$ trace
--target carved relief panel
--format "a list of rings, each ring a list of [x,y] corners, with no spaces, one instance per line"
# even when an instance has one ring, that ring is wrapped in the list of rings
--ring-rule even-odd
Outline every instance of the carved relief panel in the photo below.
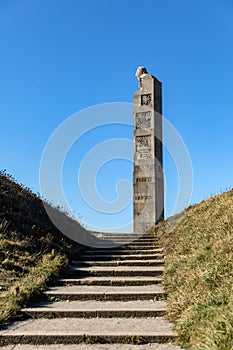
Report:
[[[144,112],[136,113],[136,129],[144,129],[151,128],[151,113],[149,110],[148,112]]]
[[[150,159],[152,158],[151,145],[151,136],[137,136],[136,139],[136,156],[138,160],[143,159]]]
[[[146,105],[150,106],[151,104],[151,94],[144,94],[142,95],[141,96],[141,105]]]

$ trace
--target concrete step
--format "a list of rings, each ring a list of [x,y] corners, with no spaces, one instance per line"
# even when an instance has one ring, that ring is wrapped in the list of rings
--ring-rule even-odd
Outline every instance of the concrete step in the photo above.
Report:
[[[112,238],[133,239],[143,239],[152,238],[157,239],[157,236],[156,236],[152,234],[145,234],[145,235],[138,233],[127,234],[123,233],[122,234],[116,233],[99,233],[96,235],[94,235],[100,239],[103,238]]]
[[[0,342],[3,344],[68,344],[89,343],[128,343],[132,344],[149,343],[164,343],[176,339],[177,335],[172,329],[172,324],[161,318],[155,318],[92,318],[88,319],[74,318],[66,318],[46,319],[42,318],[31,320],[17,322],[6,329],[0,331]]]
[[[88,254],[83,255],[80,257],[80,261],[105,261],[107,260],[112,261],[116,260],[120,261],[129,260],[144,260],[163,259],[165,255],[161,254],[149,254],[148,252],[148,255],[144,254],[145,255],[130,254],[132,255],[119,255],[113,254],[115,255],[99,254],[92,254],[88,255]]]
[[[98,242],[97,249],[100,248],[105,248],[105,247],[110,249],[111,248],[125,248],[129,245],[130,247],[131,245],[134,246],[134,245],[139,247],[142,246],[149,246],[154,247],[158,246],[157,243],[158,242],[153,241],[149,242],[133,241],[124,242],[120,241],[100,241],[102,242]]]
[[[75,278],[63,279],[58,280],[58,283],[65,285],[93,285],[114,286],[133,286],[146,285],[159,284],[162,282],[162,278],[158,277],[143,277],[138,276],[136,277],[119,277],[111,276],[109,277],[79,277]]]
[[[143,237],[143,235],[135,233],[130,234],[120,233],[122,234],[116,233],[97,233],[96,237],[101,238],[111,237],[122,238],[138,238]]]
[[[154,266],[148,267],[140,266],[136,266],[132,269],[133,268],[129,266],[99,267],[101,266],[89,267],[80,267],[70,266],[68,271],[67,274],[75,276],[101,276],[99,277],[108,276],[128,276],[126,277],[135,276],[149,276],[154,277],[161,276],[164,271],[164,267],[162,266]]]
[[[101,249],[106,249],[104,248],[113,249],[146,249],[144,248],[149,249],[158,248],[155,241],[154,243],[149,242],[143,243],[145,242],[136,242],[136,243],[133,241],[128,243],[124,242],[119,242],[107,241],[109,242],[102,241],[104,242],[98,242],[98,245],[96,242],[96,248]],[[109,247],[109,243],[113,243],[113,247]],[[114,245],[115,243],[115,247]]]
[[[103,243],[97,245],[97,243],[93,249],[113,249],[113,250],[117,249],[132,250],[132,249],[139,250],[143,250],[147,249],[148,250],[156,248],[158,248],[159,247],[155,244],[151,245],[144,245],[146,244],[141,245],[137,245],[125,244],[125,245],[121,243],[117,244],[115,243],[109,242],[105,244],[101,244]]]
[[[63,344],[45,345],[28,345],[24,344],[22,348],[22,344],[15,345],[13,348],[11,345],[1,347],[1,350],[57,350],[182,350],[179,346],[171,344],[167,344],[149,343],[150,344],[141,345],[119,344],[79,344],[71,345],[73,344],[67,345]]]
[[[21,310],[30,317],[37,318],[43,317],[50,318],[59,318],[74,317],[78,318],[105,317],[158,317],[164,316],[167,311],[165,306],[165,302],[161,301],[151,301],[145,300],[138,303],[138,301],[129,301],[125,302],[119,301],[103,301],[105,302],[97,301],[90,300],[88,301],[72,301],[68,302],[66,301],[41,303],[37,304],[32,307]]]
[[[87,250],[85,254],[91,255],[94,254],[94,255],[99,254],[104,255],[102,254],[113,255],[134,255],[136,254],[143,255],[147,254],[146,255],[159,253],[163,253],[163,249],[161,248],[154,248],[149,250],[145,249],[133,249],[117,248],[111,249],[113,248],[105,249],[93,249],[95,248]]]
[[[125,244],[132,244],[130,243],[137,245],[152,245],[150,246],[157,244],[157,241],[153,239],[151,240],[144,240],[140,239],[134,240],[129,240],[113,239],[111,240],[103,240],[103,242],[116,242],[118,244],[122,244],[120,243]]]
[[[138,286],[121,286],[123,287],[115,286],[88,286],[84,285],[78,286],[72,285],[74,286],[63,286],[50,288],[49,290],[44,292],[45,297],[52,297],[52,301],[56,300],[89,300],[116,301],[123,300],[121,301],[138,300],[155,300],[167,297],[162,287],[158,285]]]
[[[150,245],[154,247],[156,245],[157,247],[157,244],[158,246],[157,241],[153,240],[147,240],[143,241],[141,240],[138,240],[130,242],[127,244],[133,244],[146,245]]]
[[[130,260],[116,261],[118,260],[112,261],[89,261],[91,262],[85,261],[73,261],[72,264],[74,266],[80,267],[84,266],[88,267],[89,266],[133,266],[155,266],[162,265],[164,264],[164,260],[160,259],[155,259],[153,260]]]
[[[134,233],[130,234],[122,233],[100,233],[96,236],[101,237],[117,237],[130,238],[132,237],[145,239],[148,238],[153,238],[157,239],[157,236],[152,234],[146,234]]]
[[[155,237],[151,237],[135,236],[128,237],[116,236],[105,236],[98,239],[101,240],[108,240],[113,241],[111,240],[118,241],[123,241],[127,242],[134,241],[157,241],[159,240]]]

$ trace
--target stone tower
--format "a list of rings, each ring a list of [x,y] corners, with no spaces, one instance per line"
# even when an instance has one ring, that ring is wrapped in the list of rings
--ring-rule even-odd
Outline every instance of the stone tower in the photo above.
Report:
[[[138,67],[136,74],[139,81],[139,90],[134,95],[134,185],[134,233],[143,233],[156,223],[164,219],[164,184],[163,175],[162,152],[162,85],[160,81],[153,76],[147,73],[147,70],[143,67]]]

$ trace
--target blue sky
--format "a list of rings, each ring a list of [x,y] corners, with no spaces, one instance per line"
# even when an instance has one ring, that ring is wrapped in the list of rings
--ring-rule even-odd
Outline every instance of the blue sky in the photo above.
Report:
[[[232,160],[233,100],[233,0],[110,0],[1,0],[0,5],[0,41],[1,47],[0,68],[1,168],[12,174],[19,181],[39,193],[39,170],[42,153],[49,138],[55,129],[70,116],[83,109],[95,105],[112,102],[132,102],[138,84],[134,75],[138,65],[144,66],[163,83],[163,113],[181,135],[188,149],[192,161],[194,176],[194,185],[191,203],[195,203],[209,196],[232,186],[233,164]],[[120,219],[117,215],[103,215],[86,207],[78,191],[76,177],[81,153],[95,140],[105,141],[110,137],[132,138],[132,127],[119,127],[94,132],[87,147],[88,137],[84,143],[74,145],[64,164],[64,189],[73,209],[84,221],[86,226],[92,225],[103,228],[112,227],[132,216],[132,202]],[[122,177],[132,181],[132,163],[125,161],[114,160],[104,166],[97,176],[97,190],[107,200],[114,200],[116,194],[115,185]],[[171,158],[166,151],[164,157],[164,168],[167,186],[166,215],[170,216],[177,191],[177,174]]]

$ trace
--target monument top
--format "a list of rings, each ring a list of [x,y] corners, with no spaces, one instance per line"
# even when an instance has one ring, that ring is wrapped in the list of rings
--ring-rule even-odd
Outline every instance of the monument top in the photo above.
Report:
[[[135,76],[136,76],[139,81],[141,81],[141,80],[143,77],[144,76],[147,74],[148,74],[147,69],[145,67],[141,66],[140,65],[137,69]]]
[[[141,91],[143,87],[143,79],[156,79],[153,75],[149,74],[146,68],[142,66],[139,66],[136,71],[135,75],[137,78],[139,82],[139,85],[138,86]]]

